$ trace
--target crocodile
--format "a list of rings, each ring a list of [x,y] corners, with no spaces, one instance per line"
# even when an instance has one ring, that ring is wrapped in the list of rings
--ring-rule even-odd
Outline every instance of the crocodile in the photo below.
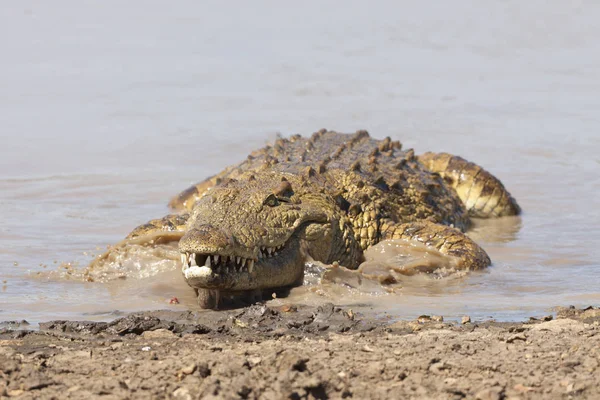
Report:
[[[137,227],[120,243],[91,264],[92,269],[109,254],[134,243],[151,246],[161,242],[178,241],[184,280],[196,291],[200,308],[217,308],[223,299],[249,296],[253,299],[276,288],[288,288],[302,284],[305,263],[315,261],[356,270],[364,260],[365,250],[383,240],[398,239],[426,246],[458,260],[457,269],[477,270],[490,266],[491,260],[484,250],[465,234],[473,218],[491,218],[520,214],[521,208],[498,179],[477,164],[447,153],[426,153],[416,156],[413,149],[403,150],[400,142],[387,137],[383,140],[373,139],[365,129],[347,135],[322,129],[307,137],[296,135],[286,138],[279,136],[272,144],[253,152],[243,161],[183,191],[172,199],[168,205],[176,212]]]

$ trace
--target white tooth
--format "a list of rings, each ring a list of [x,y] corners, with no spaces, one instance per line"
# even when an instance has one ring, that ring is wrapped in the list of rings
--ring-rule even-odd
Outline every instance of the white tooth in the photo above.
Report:
[[[267,248],[267,251],[269,255],[270,256],[273,251],[273,249],[271,248]]]
[[[237,256],[236,259],[236,264],[240,264],[241,257]]]
[[[204,266],[211,268],[209,267],[211,267],[210,256],[207,256]]]
[[[214,263],[217,264],[219,263],[219,260],[220,256],[219,255],[215,255],[214,258]]]
[[[192,253],[189,255],[189,259],[188,264],[191,266],[196,264],[195,259],[195,253]]]
[[[228,259],[230,262],[233,262],[234,258],[234,256],[229,256]]]
[[[187,257],[184,253],[180,254],[180,259],[182,264],[187,265]]]
[[[252,273],[254,265],[254,260],[249,260],[248,265],[249,274],[250,273]]]
[[[277,256],[278,252],[276,250],[273,254],[273,256]]]
[[[258,254],[258,259],[261,259],[262,258],[262,254],[260,251]]]

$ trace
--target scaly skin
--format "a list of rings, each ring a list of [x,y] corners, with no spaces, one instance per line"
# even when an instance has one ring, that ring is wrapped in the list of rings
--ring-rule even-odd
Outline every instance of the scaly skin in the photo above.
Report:
[[[459,267],[471,270],[484,268],[491,263],[485,251],[462,233],[468,228],[471,216],[482,218],[518,214],[521,210],[500,181],[477,165],[444,153],[415,156],[413,150],[402,151],[400,142],[372,139],[365,130],[349,135],[321,130],[308,139],[295,135],[288,139],[279,138],[274,144],[254,152],[244,161],[184,191],[168,204],[183,212],[152,221],[135,229],[121,245],[126,247],[128,239],[139,243],[144,241],[179,240],[184,276],[188,284],[197,290],[201,307],[216,307],[223,295],[254,295],[264,290],[302,284],[304,262],[314,260],[329,264],[336,262],[354,270],[363,260],[363,251],[384,239],[401,239],[421,242],[460,260]]]

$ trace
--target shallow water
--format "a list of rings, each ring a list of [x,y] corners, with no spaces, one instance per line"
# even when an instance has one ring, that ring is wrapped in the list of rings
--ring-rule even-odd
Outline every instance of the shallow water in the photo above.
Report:
[[[452,1],[436,7],[406,2],[344,2],[343,6],[327,8],[319,2],[296,3],[259,1],[237,9],[219,2],[103,2],[99,4],[72,1],[62,7],[33,1],[5,4],[0,11],[2,61],[0,65],[0,278],[0,320],[27,318],[30,322],[55,318],[108,319],[121,312],[144,309],[193,307],[194,302],[176,270],[152,278],[116,281],[107,285],[47,278],[45,271],[59,269],[64,262],[82,267],[107,244],[117,242],[134,226],[166,213],[170,195],[240,159],[277,134],[310,133],[322,127],[350,132],[366,127],[374,137],[391,136],[418,151],[449,151],[479,163],[501,178],[525,211],[521,217],[479,222],[471,234],[488,251],[495,264],[486,271],[455,279],[435,280],[417,277],[394,295],[356,295],[335,287],[319,293],[301,287],[292,294],[294,301],[318,301],[327,298],[351,304],[371,304],[375,312],[407,319],[423,313],[480,318],[517,319],[550,313],[552,306],[600,304],[599,224],[600,220],[600,49],[599,36],[600,4],[590,1],[550,4],[540,1]],[[170,297],[177,296],[182,304],[168,305]]]

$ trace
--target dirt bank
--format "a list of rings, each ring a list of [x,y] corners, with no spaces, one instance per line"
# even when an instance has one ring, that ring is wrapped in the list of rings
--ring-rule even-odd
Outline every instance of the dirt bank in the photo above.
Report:
[[[330,398],[420,398],[450,399],[600,398],[600,309],[559,309],[557,319],[535,320],[522,323],[470,322],[462,324],[442,322],[438,317],[422,317],[417,321],[389,323],[363,318],[350,310],[327,305],[317,308],[286,306],[277,309],[257,305],[240,310],[203,313],[163,311],[135,314],[106,323],[56,321],[40,324],[41,331],[13,330],[19,323],[5,323],[0,331],[0,397],[37,398],[173,398],[180,399],[213,398],[273,399]]]

